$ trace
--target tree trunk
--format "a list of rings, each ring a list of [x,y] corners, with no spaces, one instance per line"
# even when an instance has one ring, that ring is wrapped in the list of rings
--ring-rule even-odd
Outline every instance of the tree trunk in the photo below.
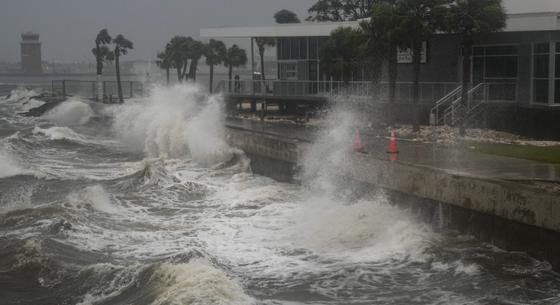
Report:
[[[188,60],[185,60],[182,70],[181,79],[182,80],[186,79],[187,75]]]
[[[420,89],[419,84],[421,64],[421,60],[422,42],[413,42],[413,55],[412,53],[413,60],[413,94],[414,114],[413,131],[420,131],[420,108],[419,101],[420,95],[419,97]]]
[[[97,85],[96,96],[96,101],[102,101],[103,97],[103,92],[102,79],[102,75],[98,73],[97,76],[96,81]]]
[[[212,93],[213,93],[213,83],[214,65],[210,65],[209,67],[210,69],[210,73],[209,88],[209,92]]]
[[[100,55],[100,46],[97,42],[96,45],[96,53],[97,51],[96,59],[96,63],[97,81],[97,85],[96,100],[98,101],[103,98],[102,79],[101,81],[103,66],[103,59]]]
[[[176,66],[177,74],[178,83],[179,82],[181,82],[181,74],[182,76],[181,68],[180,66]]]
[[[459,132],[461,136],[465,136],[466,132],[466,123],[468,108],[468,95],[469,87],[471,72],[470,70],[471,66],[471,50],[472,46],[471,39],[465,37],[463,41],[463,62],[462,81],[461,100],[461,104],[459,116],[461,121],[460,124],[460,128]]]
[[[232,70],[233,67],[230,63],[228,66],[228,92],[231,93],[232,89],[231,91],[232,73],[233,73]]]
[[[166,82],[168,86],[170,82],[170,68],[166,68]]]
[[[119,102],[122,103],[124,102],[123,94],[122,89],[121,79],[120,72],[120,60],[118,52],[116,52],[115,55],[115,65],[117,81],[118,94]]]
[[[188,74],[190,79],[194,82],[196,82],[196,78],[198,62],[198,59],[194,60],[194,58],[191,62],[189,69],[189,74]]]
[[[397,121],[397,112],[395,103],[396,89],[396,85],[398,73],[397,66],[398,68],[398,52],[396,44],[391,44],[389,48],[388,61],[388,70],[389,86],[388,99],[390,104],[389,109],[388,120],[391,125],[394,125]]]
[[[395,100],[396,84],[398,73],[397,67],[398,67],[398,53],[396,45],[392,44],[390,47],[388,63],[389,90],[389,102],[394,104]]]
[[[261,69],[261,78],[263,82],[266,80],[265,75],[264,58],[264,48],[259,48],[260,61]]]

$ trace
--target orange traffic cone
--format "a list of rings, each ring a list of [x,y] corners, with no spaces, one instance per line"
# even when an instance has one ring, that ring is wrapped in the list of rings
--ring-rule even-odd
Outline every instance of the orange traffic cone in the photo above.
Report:
[[[393,129],[391,129],[391,135],[389,139],[388,147],[388,151],[387,152],[391,154],[396,154],[397,152],[398,154],[397,143],[395,136],[395,130]]]
[[[359,131],[360,130],[356,130],[356,132],[353,145],[352,147],[353,151],[358,152],[363,152],[364,150],[364,148]]]

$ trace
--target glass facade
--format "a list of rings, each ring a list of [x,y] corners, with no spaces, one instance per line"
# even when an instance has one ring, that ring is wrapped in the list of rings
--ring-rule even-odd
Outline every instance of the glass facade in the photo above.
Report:
[[[518,46],[508,45],[506,46],[487,46],[475,47],[473,50],[474,57],[473,62],[473,80],[478,81],[490,82],[493,80],[505,80],[507,79],[516,80],[518,76]]]
[[[533,45],[533,100],[535,103],[548,104],[549,102],[549,73],[550,47],[550,43],[539,43]]]
[[[560,104],[560,42],[544,42],[542,43],[535,43],[533,46],[533,102],[539,104],[547,105],[552,104]]]
[[[283,80],[303,80],[316,81],[319,77],[319,63],[320,51],[327,38],[325,37],[287,37],[285,38],[278,38],[277,43],[278,73],[278,79]]]
[[[555,58],[554,56],[555,64],[555,79],[554,84],[555,88],[554,103],[556,104],[560,104],[560,42],[556,42],[555,45]]]
[[[489,90],[489,97],[494,100],[507,100],[512,101],[516,100],[517,94],[516,89],[516,85],[518,77],[518,45],[498,45],[496,46],[477,46],[473,48],[472,77],[472,81],[474,85],[481,83],[490,83]]]

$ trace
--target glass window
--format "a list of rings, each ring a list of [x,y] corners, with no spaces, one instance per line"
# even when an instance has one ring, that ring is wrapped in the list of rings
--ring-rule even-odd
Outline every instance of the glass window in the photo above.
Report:
[[[555,59],[555,76],[556,78],[560,78],[560,54],[556,54]]]
[[[548,78],[549,76],[549,55],[535,55],[534,58],[534,77],[537,78]]]
[[[310,38],[309,41],[309,59],[317,59],[317,39],[315,38]]]
[[[299,58],[297,59],[307,59],[307,38],[300,38],[299,41]]]
[[[281,50],[282,55],[279,59],[285,60],[290,58],[290,41],[289,39],[283,38],[282,41],[282,46]]]
[[[298,58],[299,50],[299,40],[295,38],[293,39],[291,39],[290,44],[291,42],[290,49],[290,59],[296,59]]]
[[[517,56],[493,56],[491,57],[486,57],[486,71],[485,76],[489,78],[517,78]]]
[[[486,54],[487,56],[492,55],[516,55],[518,54],[517,50],[517,46],[492,46],[490,47],[486,47]]]
[[[557,79],[555,82],[555,96],[554,103],[559,104],[560,104],[560,80]]]
[[[540,80],[538,79],[534,81],[534,98],[536,103],[541,103],[548,104],[549,100],[549,81],[547,80]]]
[[[476,47],[474,48],[473,49],[473,54],[476,56],[483,56],[484,54],[484,47]]]
[[[484,82],[484,58],[482,57],[474,57],[473,64],[473,82],[476,84],[483,82]]]
[[[550,46],[549,43],[539,43],[534,45],[534,53],[537,54],[549,54],[550,50]]]

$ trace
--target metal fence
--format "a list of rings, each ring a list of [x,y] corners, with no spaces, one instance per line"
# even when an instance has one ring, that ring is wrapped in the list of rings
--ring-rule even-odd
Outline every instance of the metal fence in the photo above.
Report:
[[[97,99],[97,94],[98,90],[96,81],[66,80],[52,80],[52,88],[51,88],[53,95],[66,96],[78,96],[89,99]],[[143,96],[144,92],[142,83],[133,81],[125,81],[121,82],[123,94],[123,98],[131,98]],[[118,89],[116,81],[102,81],[102,97],[104,101],[118,100]]]
[[[349,83],[330,81],[302,81],[268,80],[264,81],[256,80],[248,80],[230,81],[226,80],[220,82],[215,89],[214,92],[224,93],[232,95],[243,95],[252,96],[275,97],[335,96],[339,95],[357,97],[372,97],[381,102],[389,101],[390,84],[387,82],[383,82],[375,84],[371,82],[347,82]],[[459,83],[453,82],[421,82],[419,85],[419,98],[421,103],[431,103],[445,96],[446,94],[459,86]],[[395,88],[395,102],[408,103],[412,102],[413,92],[413,82],[398,82]]]

